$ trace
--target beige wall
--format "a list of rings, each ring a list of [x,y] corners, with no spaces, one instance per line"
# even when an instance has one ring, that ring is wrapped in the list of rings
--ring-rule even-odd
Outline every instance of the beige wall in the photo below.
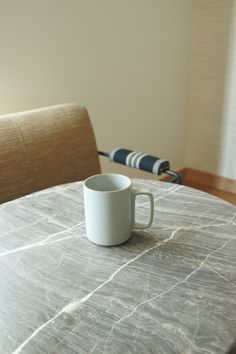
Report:
[[[159,155],[170,160],[174,168],[184,167],[185,141],[185,106],[190,23],[191,19],[191,0],[185,0],[20,0],[0,1],[0,43],[1,47],[0,66],[0,114],[65,102],[78,102],[88,108],[96,133],[99,148],[108,150],[119,145]],[[111,168],[105,164],[106,170]]]
[[[236,179],[236,0],[193,0],[193,27],[190,83],[188,101],[188,126],[186,166],[229,178]]]

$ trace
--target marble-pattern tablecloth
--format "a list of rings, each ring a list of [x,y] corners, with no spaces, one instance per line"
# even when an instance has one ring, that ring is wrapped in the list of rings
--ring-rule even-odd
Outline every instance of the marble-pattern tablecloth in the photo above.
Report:
[[[149,187],[155,195],[155,215],[152,227],[148,230],[134,232],[130,240],[121,246],[107,248],[94,245],[87,240],[85,230],[82,187],[80,182],[56,187],[27,196],[0,206],[0,354],[18,353],[27,354],[74,354],[102,353],[111,354],[146,353],[180,354],[199,353],[225,353],[230,345],[236,338],[236,207],[226,202],[199,191],[182,186],[151,180],[134,180],[135,187]],[[142,222],[148,217],[148,200],[140,196],[137,217]]]

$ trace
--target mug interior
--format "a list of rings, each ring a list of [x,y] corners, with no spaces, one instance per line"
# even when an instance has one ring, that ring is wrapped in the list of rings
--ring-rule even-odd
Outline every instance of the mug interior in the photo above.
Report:
[[[99,174],[101,175],[97,175],[90,177],[84,182],[86,187],[92,190],[105,192],[118,191],[125,189],[131,186],[131,180],[127,177],[122,175],[116,174]]]

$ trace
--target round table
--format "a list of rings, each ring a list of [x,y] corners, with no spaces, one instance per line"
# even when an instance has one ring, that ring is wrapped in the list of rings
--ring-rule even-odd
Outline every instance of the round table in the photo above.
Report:
[[[161,353],[165,354],[214,353],[225,353],[236,337],[236,207],[220,199],[187,187],[151,180],[136,180],[133,186],[149,188],[154,193],[155,207],[154,223],[148,230],[134,232],[127,243],[114,247],[100,247],[88,241],[85,228],[82,184],[78,182],[55,187],[0,205],[0,354],[47,354],[76,354]],[[149,212],[149,202],[143,197],[138,198],[137,219],[145,222]]]

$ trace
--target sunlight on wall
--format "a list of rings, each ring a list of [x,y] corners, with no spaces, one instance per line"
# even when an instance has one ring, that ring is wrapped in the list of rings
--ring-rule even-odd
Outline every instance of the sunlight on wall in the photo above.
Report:
[[[187,122],[186,166],[195,169],[236,180],[236,105],[235,107],[236,96],[236,0],[193,0],[193,19],[192,42],[190,77],[189,84]]]
[[[236,1],[234,1],[234,6],[232,9],[232,19],[231,21],[232,25],[230,38],[228,71],[227,78],[226,82],[227,82],[225,97],[225,108],[223,114],[222,134],[221,143],[220,157],[219,168],[219,174],[236,180]]]

